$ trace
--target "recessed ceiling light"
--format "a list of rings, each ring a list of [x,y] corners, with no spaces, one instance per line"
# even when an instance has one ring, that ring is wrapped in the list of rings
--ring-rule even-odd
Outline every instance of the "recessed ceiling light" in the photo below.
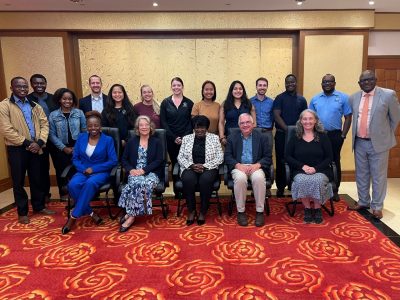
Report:
[[[158,7],[159,6],[157,2],[153,2],[152,6],[153,4],[153,7]]]
[[[371,0],[369,0],[369,5],[374,5],[375,3],[375,1]]]
[[[298,6],[301,6],[303,3],[304,2],[306,1],[304,0],[295,0]]]

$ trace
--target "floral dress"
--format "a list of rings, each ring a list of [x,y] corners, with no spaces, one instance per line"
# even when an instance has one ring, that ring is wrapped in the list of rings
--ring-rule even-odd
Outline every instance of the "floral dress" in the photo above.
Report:
[[[151,198],[153,189],[156,187],[159,182],[159,179],[156,174],[150,172],[149,174],[140,176],[135,176],[129,175],[128,182],[123,189],[119,201],[119,206],[125,209],[127,214],[132,216],[147,215],[152,214],[152,203]],[[147,164],[147,150],[140,145],[138,149],[137,169],[143,169]]]

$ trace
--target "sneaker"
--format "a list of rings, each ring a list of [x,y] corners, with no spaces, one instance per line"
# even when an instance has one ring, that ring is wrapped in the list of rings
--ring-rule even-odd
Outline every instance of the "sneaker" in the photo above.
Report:
[[[309,224],[313,221],[312,210],[311,208],[305,208],[304,211],[304,223]]]
[[[36,213],[46,215],[52,215],[56,213],[55,211],[45,208],[41,210],[36,212]]]
[[[320,207],[319,209],[314,209],[314,222],[317,224],[321,224],[323,221],[322,215],[322,211]]]
[[[264,225],[265,224],[265,220],[264,213],[262,212],[256,212],[255,222],[255,226],[258,227],[260,227]]]
[[[248,225],[248,221],[247,216],[245,212],[238,212],[237,217],[237,221],[240,226],[246,226]]]

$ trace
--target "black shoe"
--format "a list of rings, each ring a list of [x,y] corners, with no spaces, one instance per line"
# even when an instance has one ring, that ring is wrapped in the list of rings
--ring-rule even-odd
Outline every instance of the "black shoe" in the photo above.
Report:
[[[91,216],[91,217],[96,225],[100,225],[103,221],[101,217],[95,213],[93,212]]]
[[[305,208],[304,211],[304,223],[309,224],[313,221],[312,209],[310,208]]]
[[[70,232],[76,221],[76,219],[71,217],[67,220],[67,221],[65,225],[63,226],[62,230],[62,234],[66,234]]]
[[[245,212],[238,212],[237,215],[237,221],[240,226],[248,226],[248,221],[247,216]]]
[[[264,225],[265,224],[265,220],[264,213],[262,212],[256,212],[255,222],[255,226],[258,227],[260,227]]]
[[[322,215],[322,211],[320,207],[319,209],[314,209],[314,222],[317,224],[321,224],[323,221]]]
[[[193,211],[189,213],[187,218],[186,225],[189,226],[193,224],[194,224],[195,216],[196,218],[196,211]]]
[[[278,189],[276,193],[276,197],[279,198],[283,198],[284,196],[284,189]]]
[[[125,222],[127,218],[127,214],[124,214],[124,215],[120,217],[119,222],[121,225]]]
[[[200,213],[197,219],[197,224],[200,225],[200,226],[205,224],[205,215],[202,213]]]
[[[119,231],[119,232],[123,233],[128,231],[131,227],[133,224],[135,220],[135,218],[133,218],[133,221],[126,227],[122,225],[126,222],[122,222],[124,223],[120,226]]]
[[[337,192],[335,192],[332,198],[333,201],[338,202],[340,201],[340,198]]]

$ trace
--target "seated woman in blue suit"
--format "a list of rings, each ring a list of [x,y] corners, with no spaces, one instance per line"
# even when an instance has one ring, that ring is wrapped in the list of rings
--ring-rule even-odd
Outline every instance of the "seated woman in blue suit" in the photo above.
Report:
[[[113,139],[106,135],[101,133],[101,114],[96,111],[91,111],[86,113],[87,133],[81,133],[78,138],[75,144],[72,161],[77,173],[73,176],[68,185],[68,190],[70,195],[75,201],[75,207],[71,213],[67,222],[62,229],[62,233],[65,234],[69,232],[75,223],[77,218],[89,214],[98,226],[103,220],[96,214],[95,214],[90,206],[90,202],[97,193],[98,189],[109,180],[111,170],[118,162]]]

